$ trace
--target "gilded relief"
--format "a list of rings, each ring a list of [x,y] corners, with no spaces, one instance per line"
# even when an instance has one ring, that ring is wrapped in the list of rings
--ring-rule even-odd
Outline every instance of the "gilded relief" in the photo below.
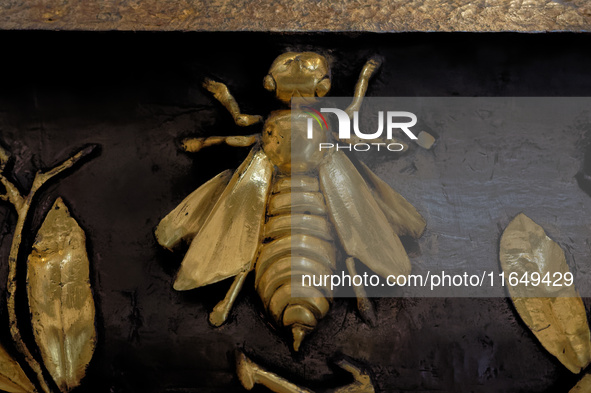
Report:
[[[574,286],[564,282],[564,274],[570,273],[564,252],[560,246],[546,235],[544,229],[524,214],[520,213],[506,227],[501,238],[500,247],[500,260],[502,269],[507,275],[514,274],[517,280],[507,281],[510,296],[518,314],[546,350],[554,356],[568,369],[574,373],[581,373],[591,362],[591,334],[589,329],[585,307],[582,300]],[[585,376],[573,391],[588,391],[589,377]],[[530,279],[534,280],[531,284]]]
[[[24,197],[4,171],[10,157],[7,151],[0,148],[0,179],[6,190],[0,197],[11,204],[18,214],[8,261],[9,273],[7,288],[7,303],[12,343],[0,343],[0,388],[9,392],[37,392],[38,388],[45,393],[58,391],[67,392],[79,386],[94,352],[96,339],[95,322],[95,307],[89,280],[89,261],[87,256],[85,234],[68,210],[62,199],[58,198],[46,216],[36,236],[32,251],[25,265],[18,264],[25,226],[30,213],[34,210],[35,194],[46,182],[74,165],[93,150],[94,146],[89,146],[62,163],[47,171],[40,171],[36,173],[30,193]],[[20,284],[16,278],[19,269],[26,269],[28,302],[34,340],[41,355],[42,362],[34,356],[33,343],[26,342],[21,331],[22,325],[17,319],[17,288]],[[25,367],[32,371],[29,377],[5,345],[10,346],[26,363]],[[43,369],[47,370],[53,381],[47,380]]]
[[[249,156],[235,172],[225,171],[200,187],[160,222],[156,232],[158,243],[171,250],[183,241],[190,244],[174,283],[175,290],[190,290],[233,277],[227,296],[211,311],[210,322],[216,327],[225,322],[248,274],[254,270],[256,289],[269,316],[276,325],[291,332],[294,352],[299,350],[305,337],[311,334],[330,308],[333,294],[330,287],[297,287],[298,297],[292,297],[292,279],[305,274],[329,274],[341,269],[356,275],[356,266],[361,263],[383,277],[410,274],[411,264],[399,236],[420,237],[425,228],[425,220],[410,203],[361,163],[358,169],[342,151],[324,152],[302,145],[294,145],[292,139],[307,132],[297,127],[297,120],[307,120],[310,106],[331,90],[330,64],[324,56],[310,52],[287,52],[275,59],[262,85],[288,108],[272,112],[265,120],[262,116],[243,114],[225,84],[206,79],[204,86],[229,111],[237,125],[244,127],[264,121],[262,135],[198,138],[185,139],[183,146],[186,151],[195,152],[210,145],[253,146]],[[243,385],[249,389],[258,382],[276,391],[305,391],[258,366],[240,353],[238,357],[238,372]],[[380,66],[379,59],[370,59],[363,68],[355,88],[353,101],[345,111],[350,118],[360,108],[370,80]],[[377,323],[374,309],[362,286],[355,286],[359,314],[370,324]],[[318,132],[307,144],[330,141],[338,135]],[[363,391],[374,391],[366,374],[354,386],[364,386]],[[341,260],[337,260],[336,243],[341,244],[347,255]],[[355,375],[361,375],[358,369],[345,365]],[[346,141],[354,143],[361,141],[356,135]],[[428,139],[421,142],[428,148],[434,143]],[[305,106],[294,103],[293,98],[301,99]],[[379,137],[370,142],[384,142]]]

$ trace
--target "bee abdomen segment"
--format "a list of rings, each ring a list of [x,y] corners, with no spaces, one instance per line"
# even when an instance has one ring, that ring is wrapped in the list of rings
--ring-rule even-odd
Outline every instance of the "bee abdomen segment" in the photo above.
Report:
[[[298,291],[299,292],[291,295],[299,295],[300,287],[306,275],[311,278],[307,279],[310,283],[316,282],[311,275],[322,276],[329,275],[333,272],[330,268],[309,258],[301,256],[286,256],[272,263],[265,271],[264,274],[258,275],[255,284],[258,291],[262,299],[270,299],[273,294],[280,286],[288,284],[292,282],[292,280],[296,280],[295,285],[296,289],[292,292]],[[332,298],[332,291],[327,287],[317,287],[325,297]]]
[[[318,192],[288,192],[272,195],[269,201],[267,213],[270,215],[305,213],[309,214],[322,216],[326,215],[326,207],[323,196]]]
[[[306,191],[310,192],[319,191],[319,181],[317,177],[308,176],[304,175],[297,175],[290,177],[282,177],[278,178],[273,187],[272,191],[274,194],[281,193],[291,190],[296,191]]]
[[[302,305],[298,304],[292,304],[285,309],[283,316],[283,322],[284,326],[288,326],[296,324],[300,324],[305,326],[314,327],[317,323],[316,317],[314,315],[310,310]]]
[[[299,305],[306,308],[314,316],[315,320],[319,320],[323,318],[329,310],[330,304],[328,299],[323,296],[321,292],[314,288],[310,288],[309,292],[307,297],[297,298],[292,298],[291,295],[292,287],[290,283],[282,286],[276,291],[274,293],[269,301],[268,310],[275,322],[280,326],[287,326],[283,324],[283,317],[286,309],[294,305]],[[304,325],[302,320],[300,324]]]
[[[296,234],[277,239],[269,243],[263,245],[257,261],[256,270],[256,282],[258,282],[268,269],[274,265],[280,259],[286,256],[302,256],[307,258],[320,266],[323,266],[329,269],[334,269],[336,265],[336,253],[332,244],[321,239],[306,235]]]
[[[269,219],[265,226],[265,239],[275,239],[287,236],[291,234],[304,234],[322,239],[323,240],[332,241],[333,237],[331,231],[332,229],[326,219],[326,217],[307,214],[295,214],[289,215],[274,216]]]

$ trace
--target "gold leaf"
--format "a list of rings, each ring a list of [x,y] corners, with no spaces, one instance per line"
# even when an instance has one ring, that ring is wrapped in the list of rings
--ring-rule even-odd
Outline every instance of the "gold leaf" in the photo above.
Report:
[[[95,308],[89,281],[89,261],[87,256],[84,232],[70,214],[62,199],[58,198],[45,219],[37,235],[32,252],[28,260],[27,287],[35,339],[40,349],[45,366],[62,392],[66,392],[78,386],[94,353],[96,337],[94,322],[95,316]]]
[[[514,304],[519,315],[545,348],[573,373],[578,373],[591,362],[591,350],[590,333],[584,305],[574,285],[567,286],[564,281],[557,281],[556,273],[564,276],[569,270],[564,253],[560,246],[549,238],[542,227],[523,214],[518,214],[507,227],[502,235],[500,247],[500,260],[506,279],[513,273],[520,280],[526,272],[529,277],[536,271],[542,278],[549,272],[550,283],[541,283],[537,286],[519,281],[518,285],[511,286],[508,280],[507,285]]]
[[[7,392],[16,393],[22,393],[35,392],[36,390],[20,366],[7,352],[1,344],[0,347],[0,389],[1,389]]]

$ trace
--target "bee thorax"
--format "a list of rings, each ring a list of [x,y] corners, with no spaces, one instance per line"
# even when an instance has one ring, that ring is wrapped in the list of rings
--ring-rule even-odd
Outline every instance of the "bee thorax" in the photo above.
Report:
[[[280,110],[272,113],[266,121],[263,127],[262,144],[264,152],[284,176],[293,173],[304,173],[316,170],[324,158],[326,150],[319,150],[319,143],[329,142],[329,136],[327,131],[320,128],[321,126],[316,123],[312,125],[313,131],[309,139],[308,135],[307,122],[309,115],[302,111],[296,110]]]

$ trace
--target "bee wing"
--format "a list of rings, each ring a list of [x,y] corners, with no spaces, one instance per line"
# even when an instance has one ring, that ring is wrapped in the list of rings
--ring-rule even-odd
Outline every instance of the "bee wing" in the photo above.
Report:
[[[394,190],[374,173],[362,162],[357,162],[356,166],[366,181],[371,191],[374,198],[380,207],[395,232],[399,236],[403,236],[407,235],[415,238],[419,238],[425,230],[426,222],[413,205],[408,202],[404,197]]]
[[[397,234],[393,231],[387,219],[362,176],[346,155],[342,152],[335,152],[319,168],[320,183],[327,205],[330,217],[335,227],[342,245],[347,253],[360,261],[375,272],[383,277],[390,275],[405,275],[410,273],[411,267],[410,262]]]
[[[168,249],[176,247],[182,240],[191,241],[203,225],[209,214],[230,180],[232,175],[231,170],[226,170],[210,180],[201,186],[184,199],[177,207],[161,220],[155,232],[156,237],[159,244]]]
[[[261,230],[264,220],[268,194],[272,180],[273,166],[263,151],[255,146],[248,157],[234,174],[200,230],[194,238],[184,258],[174,285],[175,290],[188,290],[217,282],[252,269],[261,238]]]

